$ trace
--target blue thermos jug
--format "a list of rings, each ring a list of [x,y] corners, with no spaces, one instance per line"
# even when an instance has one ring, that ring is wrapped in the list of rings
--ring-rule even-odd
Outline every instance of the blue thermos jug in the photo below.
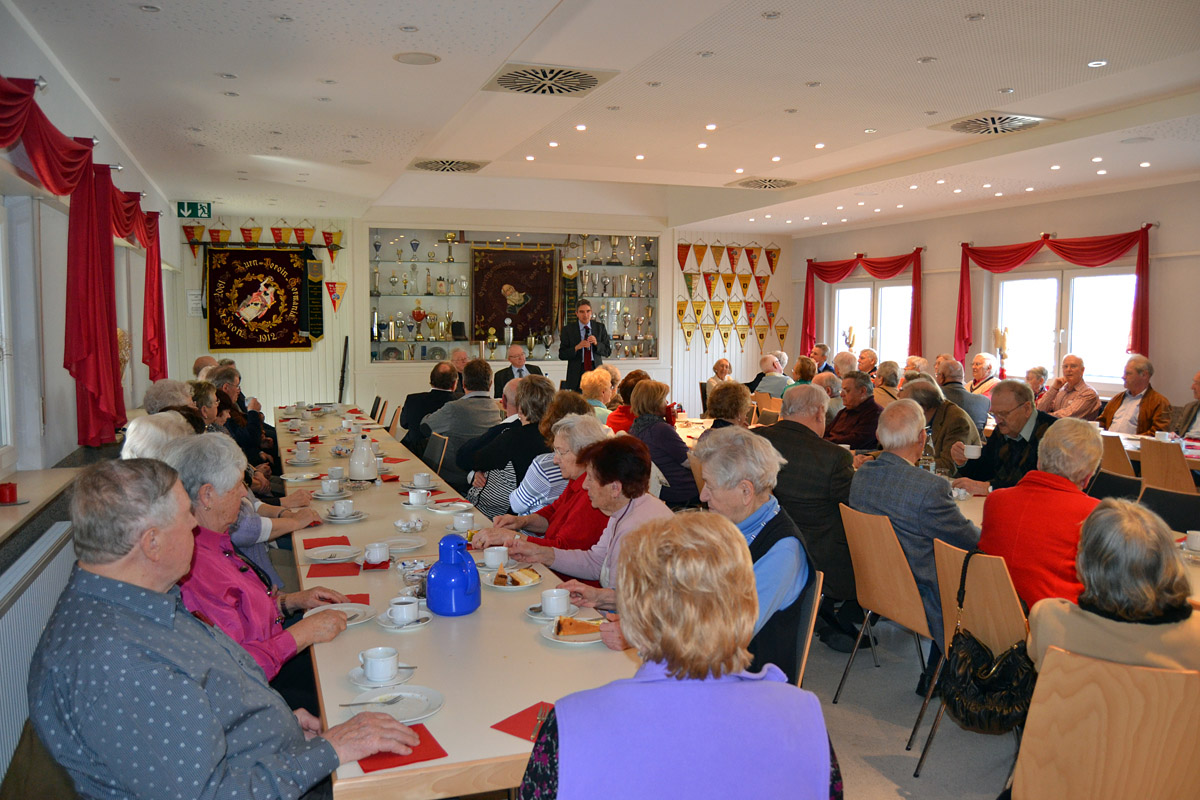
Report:
[[[443,616],[462,616],[474,611],[481,605],[481,581],[475,561],[469,552],[467,540],[456,534],[448,534],[439,541],[439,559],[429,570],[427,581],[427,604],[430,611]]]

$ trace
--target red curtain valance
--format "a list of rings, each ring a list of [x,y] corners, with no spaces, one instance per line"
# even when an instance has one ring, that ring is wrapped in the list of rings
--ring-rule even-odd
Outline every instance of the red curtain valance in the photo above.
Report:
[[[850,260],[818,262],[808,258],[801,335],[801,352],[806,355],[816,343],[814,278],[818,278],[827,283],[839,283],[851,274],[854,268],[861,266],[874,278],[887,279],[895,277],[911,266],[912,270],[912,305],[910,318],[909,355],[919,355],[922,349],[921,302],[921,248],[917,247],[912,253],[888,258],[866,258],[860,253]]]
[[[125,238],[134,233],[146,251],[146,271],[142,361],[148,365],[151,381],[166,378],[165,329],[161,284],[161,251],[158,213],[144,214],[137,194],[115,190],[108,165],[93,165],[91,139],[65,137],[46,117],[34,100],[35,82],[27,79],[6,79],[0,75],[0,149],[21,143],[40,182],[51,193],[71,196],[68,236],[67,281],[65,289],[65,332],[64,365],[76,380],[79,444],[95,446],[115,440],[115,429],[125,422],[116,334],[115,290],[112,235]]]
[[[1002,246],[972,247],[963,242],[960,269],[960,281],[954,345],[955,359],[963,361],[972,343],[972,302],[969,268],[971,260],[987,272],[1000,273],[1011,271],[1026,263],[1045,246],[1064,260],[1080,266],[1095,267],[1110,263],[1137,246],[1134,299],[1128,348],[1128,352],[1149,355],[1149,274],[1149,231],[1152,225],[1147,223],[1138,230],[1114,235],[1055,240],[1047,233],[1036,241]]]

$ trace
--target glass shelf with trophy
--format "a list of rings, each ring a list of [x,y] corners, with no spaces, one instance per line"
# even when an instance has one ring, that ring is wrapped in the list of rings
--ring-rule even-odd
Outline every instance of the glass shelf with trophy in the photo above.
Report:
[[[659,357],[658,236],[635,235],[538,233],[377,227],[369,229],[368,278],[370,306],[370,352],[372,361],[442,360],[457,346],[487,358],[504,360],[508,344],[524,343],[531,361],[557,360],[559,328],[573,316],[563,309],[586,297],[592,304],[595,317],[604,323],[612,339],[613,359]],[[512,273],[536,253],[541,257],[536,270]],[[476,269],[489,256],[499,271],[490,274]]]

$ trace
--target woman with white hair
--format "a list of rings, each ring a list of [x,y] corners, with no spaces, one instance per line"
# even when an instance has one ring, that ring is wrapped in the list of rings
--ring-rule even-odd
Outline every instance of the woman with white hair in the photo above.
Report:
[[[1188,603],[1191,590],[1186,568],[1171,531],[1158,515],[1135,503],[1111,498],[1102,501],[1084,521],[1075,565],[1083,588],[1076,604],[1064,598],[1045,598],[1031,609],[1028,653],[1037,667],[1050,646],[1109,661],[1165,669],[1200,670],[1200,617]]]
[[[973,379],[967,388],[970,393],[991,396],[993,389],[1000,380],[997,374],[997,359],[991,353],[981,352],[974,357],[971,368]]]
[[[191,392],[187,384],[180,381],[169,379],[163,379],[153,383],[144,393],[143,406],[149,414],[155,414],[170,406],[188,406],[195,407]]]
[[[128,423],[125,433],[125,440],[121,450],[121,459],[150,458],[159,459],[163,447],[176,438],[193,435],[193,429],[177,411],[163,411],[134,418]]]
[[[706,393],[710,396],[718,388],[728,382],[733,380],[731,376],[732,368],[729,360],[725,358],[720,358],[713,365],[713,376],[709,377],[706,384]]]
[[[588,404],[592,406],[596,417],[602,423],[606,421],[610,413],[608,405],[615,395],[615,389],[612,384],[611,374],[604,370],[598,368],[584,374],[581,378],[581,393]]]
[[[1083,590],[1075,568],[1081,524],[1099,503],[1099,499],[1087,496],[1084,490],[1098,467],[1102,453],[1101,435],[1095,427],[1078,418],[1063,418],[1053,424],[1039,443],[1037,469],[1027,472],[1015,486],[992,491],[985,500],[979,550],[1004,558],[1018,596],[1029,608],[1045,597],[1060,597],[1073,602]]]
[[[737,526],[749,545],[758,597],[758,614],[749,648],[754,658],[752,668],[761,668],[768,663],[776,664],[795,683],[798,668],[796,644],[801,610],[798,600],[814,569],[810,563],[798,528],[773,494],[779,471],[786,461],[768,440],[741,428],[730,427],[712,432],[693,448],[689,459],[700,466],[704,484],[700,499],[713,511],[727,518]]]

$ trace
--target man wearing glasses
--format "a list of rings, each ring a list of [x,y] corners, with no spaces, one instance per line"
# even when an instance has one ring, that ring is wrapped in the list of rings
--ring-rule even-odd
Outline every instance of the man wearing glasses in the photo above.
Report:
[[[956,443],[951,450],[951,457],[957,468],[957,477],[953,482],[954,487],[966,489],[974,494],[985,495],[993,488],[1005,488],[1013,486],[1028,472],[1037,467],[1039,441],[1057,418],[1034,407],[1032,390],[1025,383],[1015,380],[1004,380],[996,384],[992,391],[991,413],[997,423],[983,448],[979,458],[968,460],[964,442]]]

